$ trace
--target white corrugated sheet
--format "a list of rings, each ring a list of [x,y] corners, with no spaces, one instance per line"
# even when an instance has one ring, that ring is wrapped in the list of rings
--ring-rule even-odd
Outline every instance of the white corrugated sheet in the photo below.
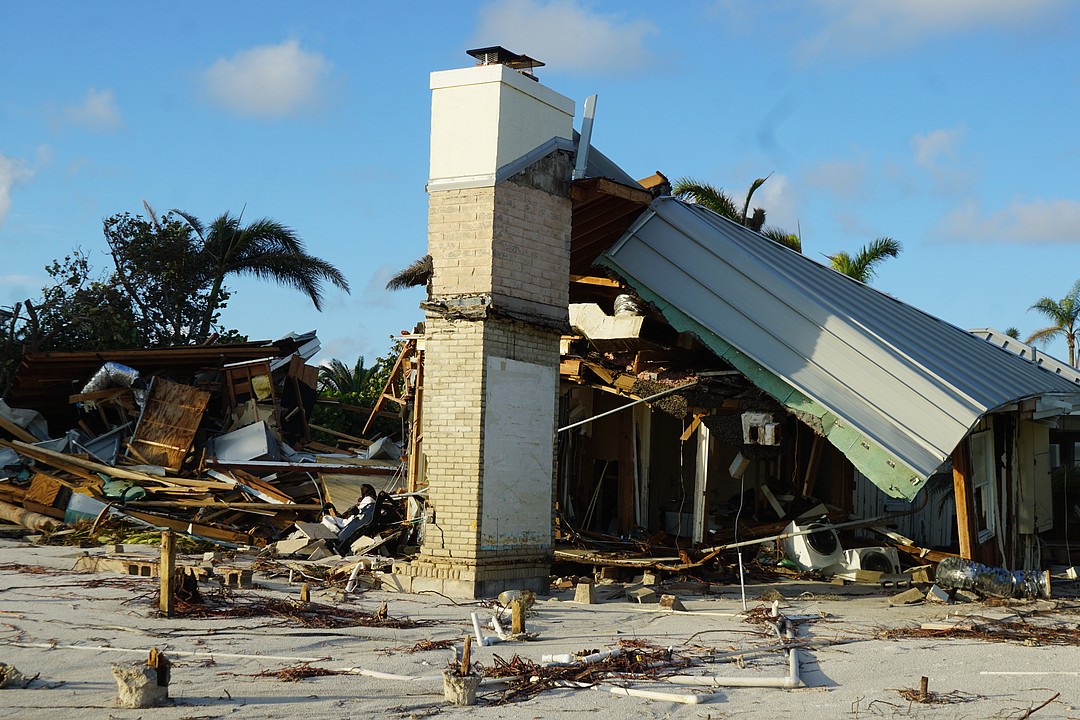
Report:
[[[826,267],[700,207],[671,198],[660,198],[601,260],[662,309],[666,302],[692,319],[706,343],[712,333],[842,419],[924,479],[937,469],[984,413],[1024,398],[1052,395],[1080,405],[1077,385],[978,337]]]

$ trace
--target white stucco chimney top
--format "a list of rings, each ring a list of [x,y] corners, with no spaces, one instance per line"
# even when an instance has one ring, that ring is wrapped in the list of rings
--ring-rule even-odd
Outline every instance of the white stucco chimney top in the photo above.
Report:
[[[500,46],[490,46],[492,47],[479,48],[465,51],[477,60],[477,65],[486,65],[501,64],[516,70],[530,79],[537,80],[533,70],[538,67],[542,67],[546,64],[526,55],[514,53]]]

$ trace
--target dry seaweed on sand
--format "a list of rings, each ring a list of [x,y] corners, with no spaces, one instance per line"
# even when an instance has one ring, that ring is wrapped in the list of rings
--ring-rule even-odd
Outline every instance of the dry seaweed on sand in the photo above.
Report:
[[[410,646],[408,645],[381,649],[384,654],[406,653],[410,654],[427,651],[445,650],[454,647],[457,641],[455,639],[433,640],[428,640],[424,639]]]
[[[320,629],[348,627],[381,627],[397,629],[408,629],[422,626],[427,623],[421,621],[388,617],[381,611],[367,612],[311,602],[301,603],[291,600],[281,600],[258,596],[234,597],[217,597],[207,602],[178,602],[172,617],[199,619],[249,618],[253,617],[270,618],[281,624]]]
[[[690,660],[675,657],[669,649],[652,645],[643,641],[630,639],[619,642],[619,654],[591,663],[540,665],[516,655],[508,661],[495,654],[493,666],[483,668],[485,677],[506,678],[508,688],[490,704],[498,705],[530,699],[546,690],[559,687],[588,687],[602,680],[634,678],[658,678],[690,666]],[[599,653],[597,649],[587,649],[575,654],[580,657]]]
[[[248,676],[259,678],[273,678],[285,682],[298,682],[308,678],[335,675],[349,674],[348,671],[336,670],[312,666],[308,663],[303,662],[275,670],[265,670]]]
[[[1080,632],[1073,628],[1040,626],[1018,621],[989,621],[985,622],[968,622],[944,629],[914,627],[880,628],[874,636],[886,640],[909,639],[940,639],[944,638],[969,639],[1001,643],[1017,643],[1029,646],[1051,645],[1070,646],[1080,646]]]

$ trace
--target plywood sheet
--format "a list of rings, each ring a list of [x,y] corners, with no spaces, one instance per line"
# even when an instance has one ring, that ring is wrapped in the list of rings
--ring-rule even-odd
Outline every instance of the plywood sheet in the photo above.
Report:
[[[134,451],[148,462],[177,470],[190,449],[210,397],[210,393],[185,385],[155,377],[131,442]]]

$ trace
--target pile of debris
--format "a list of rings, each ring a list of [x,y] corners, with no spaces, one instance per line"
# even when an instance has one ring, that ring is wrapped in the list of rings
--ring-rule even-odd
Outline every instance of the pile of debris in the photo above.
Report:
[[[363,482],[385,491],[397,488],[401,478],[400,449],[386,438],[376,442],[329,432],[347,443],[345,448],[312,440],[312,430],[327,430],[309,422],[317,399],[318,368],[306,363],[320,348],[314,332],[269,343],[191,346],[107,353],[44,353],[25,357],[6,403],[0,399],[0,519],[49,534],[71,525],[120,518],[148,528],[167,529],[225,546],[263,546],[296,532],[296,523],[317,524],[323,515],[355,503]],[[366,534],[392,533],[400,541],[406,533],[404,503],[381,493],[382,509]],[[350,549],[323,543],[332,553]]]

